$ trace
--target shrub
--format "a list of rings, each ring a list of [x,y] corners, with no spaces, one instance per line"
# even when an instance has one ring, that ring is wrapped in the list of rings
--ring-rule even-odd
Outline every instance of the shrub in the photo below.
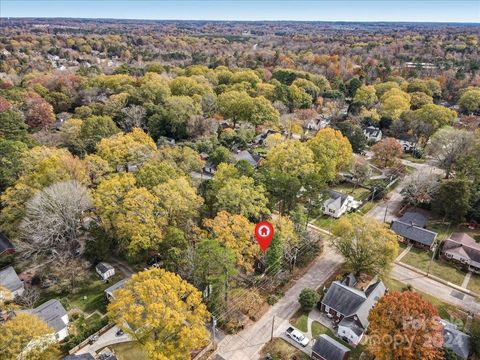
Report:
[[[308,288],[304,288],[301,292],[299,296],[299,302],[301,306],[304,311],[310,311],[317,303],[320,299],[320,295],[316,292],[316,290]]]

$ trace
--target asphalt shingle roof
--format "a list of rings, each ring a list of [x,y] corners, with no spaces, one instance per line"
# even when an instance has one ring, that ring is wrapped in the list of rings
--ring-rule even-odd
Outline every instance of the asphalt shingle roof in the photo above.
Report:
[[[0,286],[2,286],[8,289],[9,291],[14,292],[20,289],[24,286],[23,283],[18,276],[12,265],[0,270]]]
[[[1,233],[0,234],[0,254],[7,250],[14,249],[14,247],[13,245],[6,236]]]
[[[351,351],[345,346],[328,336],[329,335],[321,334],[316,340],[313,346],[312,351],[325,359],[332,360],[343,360],[346,354]]]
[[[110,264],[103,262],[101,262],[96,265],[96,269],[102,273],[103,274],[112,269],[114,268]]]
[[[400,221],[407,224],[413,224],[419,227],[425,227],[427,223],[427,218],[423,215],[417,212],[407,212],[398,220]]]
[[[59,301],[55,299],[51,299],[31,311],[31,313],[37,316],[42,319],[52,328],[57,332],[65,328],[66,325],[61,318],[68,313],[63,306]]]
[[[405,223],[399,220],[392,222],[391,229],[397,234],[406,238],[407,239],[415,241],[428,246],[431,246],[435,240],[437,233],[414,225]]]
[[[455,354],[464,359],[468,358],[470,351],[470,336],[458,330],[457,330],[456,326],[444,320],[441,320],[444,326],[443,331],[444,342],[444,346],[454,351]]]

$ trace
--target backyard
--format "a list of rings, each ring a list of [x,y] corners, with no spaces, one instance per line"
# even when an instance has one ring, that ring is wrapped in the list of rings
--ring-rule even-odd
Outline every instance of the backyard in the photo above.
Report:
[[[147,360],[148,358],[147,356],[140,346],[135,342],[127,342],[125,343],[121,343],[110,346],[109,345],[109,349],[113,351],[119,360],[128,360],[132,359],[139,360]]]

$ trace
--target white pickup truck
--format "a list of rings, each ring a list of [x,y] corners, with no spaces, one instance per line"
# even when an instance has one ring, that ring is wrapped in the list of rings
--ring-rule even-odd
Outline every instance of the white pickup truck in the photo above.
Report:
[[[310,341],[310,340],[299,331],[293,328],[294,327],[289,327],[286,331],[286,335],[290,338],[304,347],[306,347]]]

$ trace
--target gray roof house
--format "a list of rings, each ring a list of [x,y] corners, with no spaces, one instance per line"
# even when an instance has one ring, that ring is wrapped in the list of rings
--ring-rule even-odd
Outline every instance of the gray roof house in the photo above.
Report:
[[[424,228],[427,224],[427,218],[423,215],[421,213],[415,212],[407,212],[398,220],[404,223],[416,225],[416,226]]]
[[[463,359],[467,359],[469,355],[470,351],[470,336],[458,330],[457,326],[447,321],[442,319],[441,322],[443,325],[443,329],[444,347],[451,349],[456,355]]]
[[[14,296],[21,296],[24,291],[24,285],[18,276],[16,272],[12,266],[8,266],[1,270],[0,271],[0,286],[2,286],[9,290]]]
[[[369,126],[363,130],[364,134],[367,139],[367,140],[376,142],[381,140],[382,136],[382,132],[379,128],[371,126]]]
[[[317,360],[345,360],[349,358],[350,349],[325,334],[321,334],[316,340],[312,348],[312,353],[311,358]]]
[[[360,204],[351,196],[330,189],[326,191],[325,190],[324,195],[326,198],[322,205],[322,210],[324,214],[337,218],[341,217],[344,213],[356,208]]]
[[[105,293],[108,300],[110,300],[114,298],[114,291],[118,289],[123,288],[128,278],[126,278],[119,281],[106,289],[105,288]]]
[[[397,220],[392,223],[391,229],[398,235],[420,247],[431,249],[436,241],[437,233],[423,228],[414,224],[410,223],[406,223],[400,220]]]
[[[62,340],[68,336],[68,328],[67,326],[69,322],[68,315],[64,307],[57,299],[52,299],[29,311],[32,314],[37,316],[46,322],[48,326],[54,329],[57,340]]]
[[[443,242],[442,255],[448,260],[456,261],[462,265],[468,270],[480,273],[480,244],[475,241],[472,237],[465,233],[453,233],[450,237]]]
[[[378,301],[386,293],[386,287],[382,281],[371,283],[363,290],[356,288],[352,283],[351,279],[347,277],[343,282],[334,281],[329,288],[321,302],[320,308],[322,312],[326,313],[328,317],[333,318],[334,322],[338,324],[338,336],[355,345],[359,343],[369,325],[368,316],[370,311]]]
[[[232,155],[236,162],[243,160],[247,161],[253,168],[256,168],[259,159],[257,158],[256,160],[255,158],[248,150],[244,150],[237,153],[233,153]]]
[[[103,280],[106,280],[115,274],[115,270],[113,266],[108,263],[104,262],[101,262],[97,264],[95,268],[96,272],[101,276]]]

